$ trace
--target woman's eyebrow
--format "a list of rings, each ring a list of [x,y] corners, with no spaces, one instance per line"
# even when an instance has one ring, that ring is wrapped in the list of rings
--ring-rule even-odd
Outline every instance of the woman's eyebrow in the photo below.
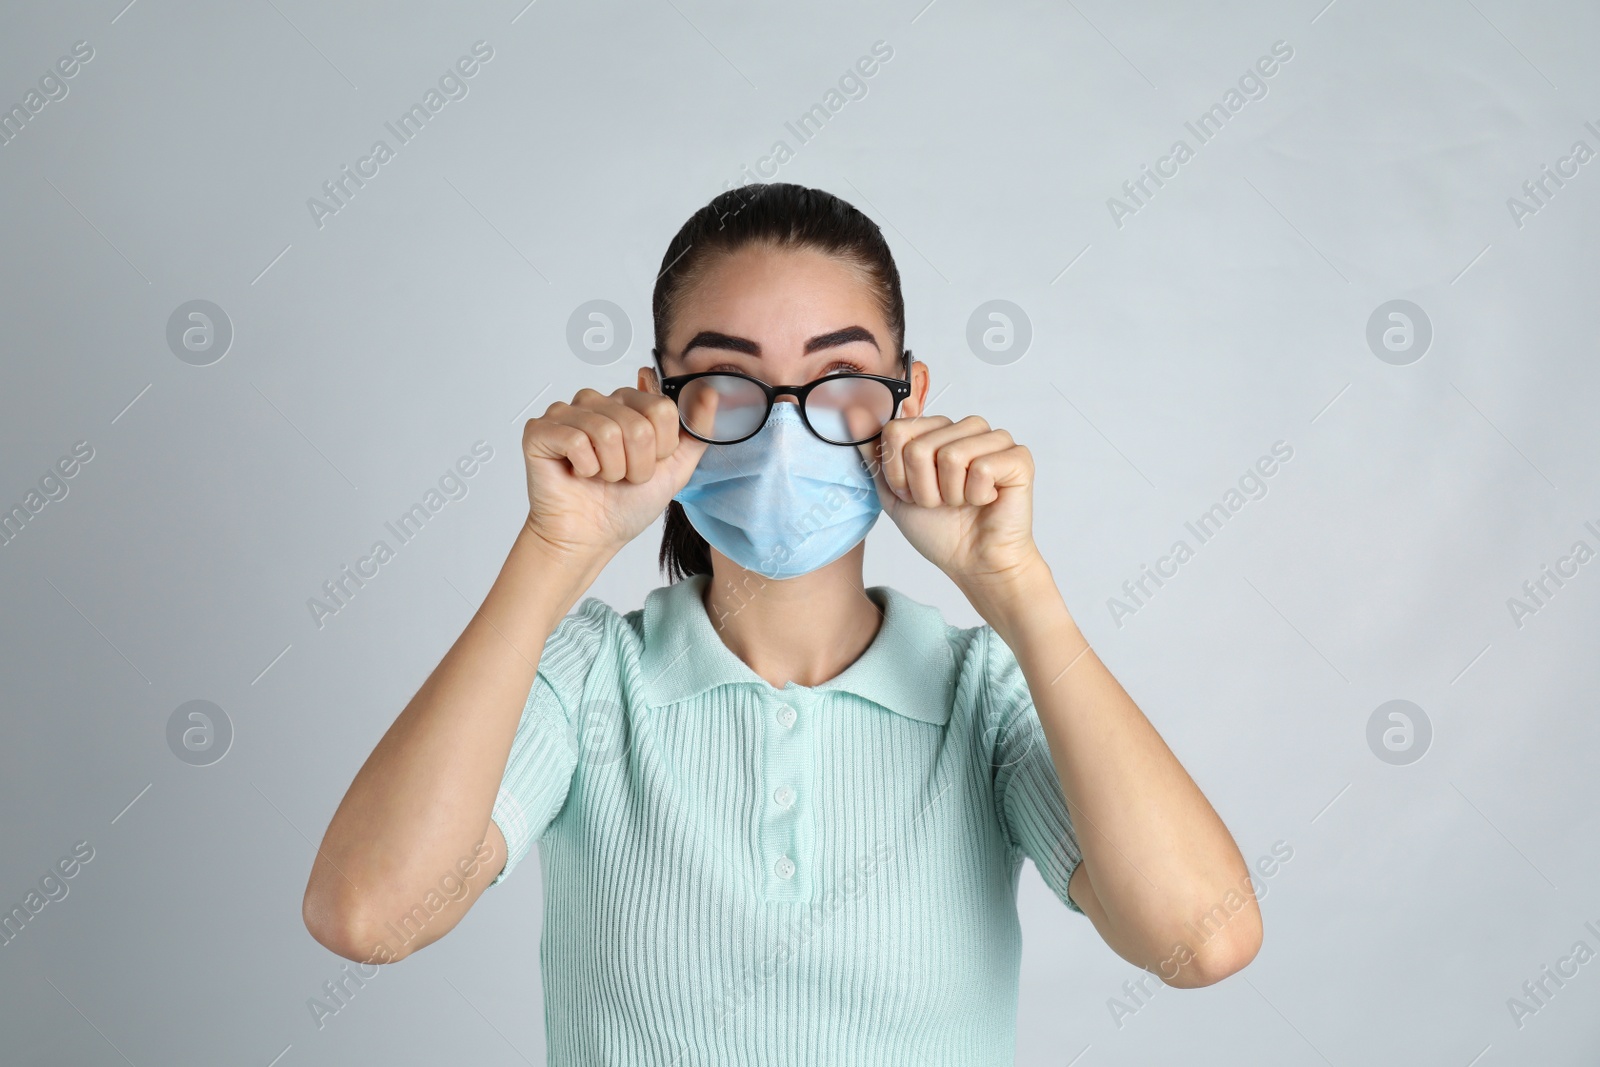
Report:
[[[680,358],[686,357],[692,349],[699,347],[730,350],[758,357],[762,354],[760,344],[754,341],[713,331],[701,331],[692,338],[682,351]],[[857,342],[871,343],[876,348],[880,348],[871,331],[859,326],[851,326],[812,337],[805,343],[804,354]]]
[[[810,354],[815,351],[861,341],[872,343],[875,349],[879,347],[872,333],[861,326],[851,326],[843,329],[819,335],[808,340],[805,347],[805,353]]]
[[[760,347],[758,343],[747,339],[732,336],[713,331],[702,331],[693,337],[680,353],[680,359],[686,357],[690,351],[698,347],[731,350],[754,356],[760,356]]]

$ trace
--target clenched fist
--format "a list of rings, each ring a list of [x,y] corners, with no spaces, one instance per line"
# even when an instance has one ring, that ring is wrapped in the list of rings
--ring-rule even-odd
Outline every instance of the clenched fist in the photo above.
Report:
[[[571,403],[554,402],[543,415],[526,422],[523,440],[530,506],[527,528],[561,554],[582,558],[613,554],[648,526],[689,479],[707,445],[681,430],[677,406],[663,395],[622,387],[607,396],[587,387],[578,392]]]

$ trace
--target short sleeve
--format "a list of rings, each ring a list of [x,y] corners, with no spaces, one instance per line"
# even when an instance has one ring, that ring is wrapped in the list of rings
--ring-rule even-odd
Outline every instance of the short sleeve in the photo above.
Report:
[[[606,616],[614,612],[602,602],[591,598],[576,612],[565,617],[547,639],[511,748],[491,814],[506,842],[505,866],[488,885],[497,885],[505,879],[541,837],[564,805],[577,762],[578,744],[572,723],[572,710],[580,706],[587,681],[606,640]]]
[[[1047,886],[1070,910],[1084,914],[1068,895],[1068,881],[1081,860],[1081,852],[1044,731],[1023,673],[1011,650],[993,630],[985,626],[986,714],[985,738],[988,742],[997,813],[1013,852],[1032,860]]]

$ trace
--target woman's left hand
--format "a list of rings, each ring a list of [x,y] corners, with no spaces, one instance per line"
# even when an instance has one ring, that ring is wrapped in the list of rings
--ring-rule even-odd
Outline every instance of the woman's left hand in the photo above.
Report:
[[[881,505],[909,542],[963,588],[999,583],[1025,574],[1040,557],[1032,535],[1033,460],[1027,447],[1015,443],[1007,430],[993,429],[978,415],[969,416],[957,422],[940,415],[892,419],[877,440],[861,447],[875,478]]]

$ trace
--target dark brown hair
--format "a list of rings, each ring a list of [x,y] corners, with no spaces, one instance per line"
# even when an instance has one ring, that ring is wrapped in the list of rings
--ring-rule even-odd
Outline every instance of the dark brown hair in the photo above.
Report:
[[[898,270],[879,227],[851,204],[827,192],[789,183],[754,183],[723,192],[691,216],[668,245],[654,290],[652,309],[659,371],[660,353],[683,299],[719,257],[756,243],[782,249],[811,249],[838,256],[854,264],[872,289],[890,329],[895,352],[902,350],[905,330],[905,311]],[[711,574],[710,546],[688,521],[681,504],[672,500],[666,511],[658,564],[671,583],[696,574]]]

